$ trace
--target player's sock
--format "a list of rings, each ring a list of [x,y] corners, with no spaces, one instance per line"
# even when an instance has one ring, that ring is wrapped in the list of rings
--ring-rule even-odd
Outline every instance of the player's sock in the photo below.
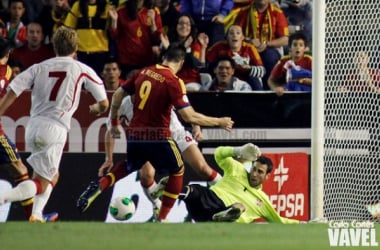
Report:
[[[101,177],[99,181],[101,191],[102,191],[109,187],[114,185],[114,183],[128,175],[128,174],[125,167],[125,161],[123,160],[117,163],[106,176]]]
[[[23,208],[26,219],[29,219],[30,215],[31,217],[33,205],[34,199],[34,197],[31,197],[31,198],[21,201],[20,203]]]
[[[222,178],[220,174],[217,171],[213,170],[212,171],[212,172],[208,179],[207,180],[208,185],[210,185],[210,186],[215,184],[217,182]]]
[[[33,205],[33,207],[32,216],[36,218],[43,218],[43,210],[46,205],[52,191],[53,187],[54,186],[50,183],[51,184],[47,185],[45,192],[41,193],[36,195],[35,198]]]
[[[184,169],[183,167],[179,173],[173,174],[170,175],[164,191],[162,197],[162,203],[158,217],[159,221],[165,220],[167,216],[174,204],[181,190],[183,183],[183,177]]]
[[[29,219],[30,215],[31,216],[33,204],[34,198],[32,195],[32,197],[27,199],[23,200],[20,202],[22,207],[23,207],[24,213],[26,217],[26,219]],[[28,173],[21,175],[16,177],[14,180],[15,184],[17,185],[20,183],[29,179],[29,177]]]
[[[151,191],[157,183],[154,180],[152,183],[146,186],[142,185],[144,184],[142,182],[141,185],[145,194],[149,200],[150,200],[153,205],[154,208],[160,208],[161,206],[161,200],[158,198],[153,198],[151,195]]]
[[[35,181],[31,180],[27,180],[20,183],[14,188],[2,194],[3,199],[8,202],[21,201],[27,199],[34,196],[37,193],[38,189],[38,185]]]

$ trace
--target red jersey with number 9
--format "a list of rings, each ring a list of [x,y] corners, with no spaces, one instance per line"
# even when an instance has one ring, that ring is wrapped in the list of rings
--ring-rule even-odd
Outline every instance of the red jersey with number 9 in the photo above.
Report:
[[[169,128],[170,122],[171,110],[173,106],[178,110],[190,105],[186,93],[186,89],[182,80],[174,74],[168,66],[157,64],[146,68],[138,72],[126,81],[122,87],[125,91],[134,96],[134,114],[128,130],[128,136],[141,139],[161,140],[171,136]]]

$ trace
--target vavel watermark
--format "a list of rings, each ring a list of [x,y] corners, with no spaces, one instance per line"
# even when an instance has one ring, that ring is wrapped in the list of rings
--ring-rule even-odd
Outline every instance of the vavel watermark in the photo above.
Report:
[[[342,221],[330,221],[328,225],[328,233],[329,243],[331,247],[352,247],[356,246],[373,247],[378,247],[379,245],[376,239],[376,232],[375,223],[370,221],[356,221],[354,220],[350,222]]]

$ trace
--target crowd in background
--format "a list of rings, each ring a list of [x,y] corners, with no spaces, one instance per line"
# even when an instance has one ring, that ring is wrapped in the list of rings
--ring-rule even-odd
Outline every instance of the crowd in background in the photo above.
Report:
[[[79,46],[76,58],[93,68],[104,79],[112,78],[120,84],[131,72],[162,61],[162,55],[171,43],[179,43],[186,47],[187,55],[183,68],[177,75],[184,81],[189,91],[241,91],[272,90],[280,95],[286,90],[311,91],[311,58],[309,54],[312,40],[311,27],[311,14],[312,0],[217,0],[213,1],[197,0],[180,0],[176,1],[166,0],[2,0],[0,4],[0,34],[12,41],[14,48],[9,61],[15,75],[31,65],[54,56],[54,52],[50,42],[52,35],[57,28],[62,25],[76,29],[79,37]],[[109,62],[114,62],[114,70],[104,69]],[[293,34],[297,35],[296,42],[293,46],[289,37]],[[272,75],[275,65],[287,63],[276,70],[276,75]],[[302,86],[292,89],[293,84]],[[106,86],[113,84],[105,82]],[[286,61],[282,60],[287,55]]]

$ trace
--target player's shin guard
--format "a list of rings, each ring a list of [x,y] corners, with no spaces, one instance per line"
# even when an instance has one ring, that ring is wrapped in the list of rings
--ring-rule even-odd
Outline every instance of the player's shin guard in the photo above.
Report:
[[[32,209],[33,205],[34,197],[31,197],[27,199],[21,201],[21,205],[23,208],[26,219],[29,219],[30,215],[31,217]],[[29,179],[29,177],[28,173],[15,177],[14,181],[17,186],[20,183]]]
[[[183,183],[183,179],[184,167],[183,167],[180,172],[170,175],[164,191],[162,197],[162,203],[160,211],[158,217],[159,220],[165,220],[167,216],[174,204],[182,188]]]
[[[106,176],[102,177],[99,181],[100,183],[100,187],[101,191],[102,191],[114,185],[114,183],[128,175],[125,165],[126,164],[124,160],[122,160],[117,163]]]

